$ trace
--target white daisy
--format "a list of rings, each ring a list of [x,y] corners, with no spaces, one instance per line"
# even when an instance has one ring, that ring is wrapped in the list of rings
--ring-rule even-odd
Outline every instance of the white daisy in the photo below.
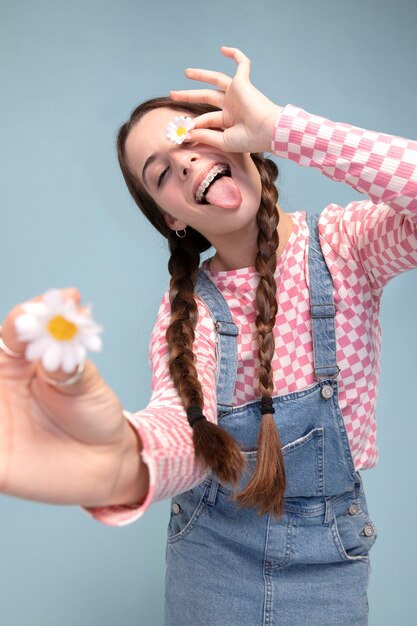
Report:
[[[85,359],[87,350],[98,352],[102,347],[102,340],[98,335],[103,329],[100,325],[96,324],[91,317],[91,305],[87,306],[85,310],[81,311],[73,299],[64,299],[59,290],[53,289],[44,294],[43,301],[27,303],[23,305],[24,313],[16,318],[15,325],[19,341],[28,342],[25,353],[25,358],[30,361],[40,360],[47,371],[54,371],[61,367],[67,373],[71,372]]]
[[[168,139],[169,139],[175,143],[180,144],[186,139],[189,139],[191,136],[189,130],[194,129],[194,123],[192,118],[190,117],[179,116],[170,121],[167,127],[167,131],[166,135]]]

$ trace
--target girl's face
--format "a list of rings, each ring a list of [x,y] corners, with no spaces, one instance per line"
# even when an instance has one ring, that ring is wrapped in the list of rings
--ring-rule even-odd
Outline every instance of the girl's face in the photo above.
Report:
[[[182,113],[168,108],[159,108],[146,113],[130,132],[126,142],[126,157],[129,168],[133,171],[149,194],[163,211],[166,222],[171,229],[180,230],[189,225],[203,235],[214,245],[229,234],[235,233],[254,223],[261,196],[261,183],[259,174],[250,154],[232,153],[224,152],[204,144],[193,143],[175,144],[166,137],[166,130],[169,122],[175,117],[182,114],[188,116],[187,112]],[[202,199],[201,193],[208,183],[207,175],[218,173],[221,169],[232,179],[206,188],[207,199]],[[218,205],[208,202],[214,198]]]

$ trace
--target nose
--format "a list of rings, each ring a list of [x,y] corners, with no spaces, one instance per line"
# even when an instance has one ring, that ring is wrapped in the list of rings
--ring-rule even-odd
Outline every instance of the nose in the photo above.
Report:
[[[179,176],[183,179],[188,177],[192,171],[199,158],[198,154],[179,148],[174,150],[171,156],[173,160],[174,164]]]

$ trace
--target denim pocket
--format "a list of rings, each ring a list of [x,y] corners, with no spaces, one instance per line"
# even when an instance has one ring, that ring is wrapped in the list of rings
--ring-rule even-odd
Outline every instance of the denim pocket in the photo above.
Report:
[[[369,516],[366,502],[365,495],[352,494],[348,498],[336,500],[333,504],[333,509],[334,517],[331,525],[331,529],[334,541],[340,553],[342,560],[360,560],[369,561],[369,551],[374,544],[377,538],[377,529]]]
[[[195,526],[199,518],[204,510],[207,503],[207,497],[210,486],[209,482],[205,481],[190,490],[175,496],[171,500],[171,513],[167,532],[168,542],[174,542],[187,536]]]
[[[306,434],[287,444],[282,449],[284,459],[287,482],[286,497],[307,497],[320,496],[323,494],[324,482],[324,428],[320,427],[311,430]]]
[[[324,483],[324,427],[313,429],[282,447],[287,481],[286,498],[293,497],[311,497],[323,495]],[[246,468],[237,491],[244,489],[255,471],[257,458],[257,450],[243,451],[246,462]],[[225,493],[233,493],[232,485],[222,483],[219,489]]]

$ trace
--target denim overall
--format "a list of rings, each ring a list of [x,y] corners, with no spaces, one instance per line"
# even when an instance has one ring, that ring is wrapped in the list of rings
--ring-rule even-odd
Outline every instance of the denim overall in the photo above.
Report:
[[[288,483],[284,515],[278,520],[269,515],[259,515],[256,509],[240,509],[231,499],[232,485],[224,484],[211,472],[199,486],[172,498],[170,522],[168,528],[165,619],[166,626],[363,626],[368,623],[367,590],[370,572],[369,551],[376,539],[376,529],[369,517],[361,476],[355,469],[342,416],[338,404],[338,367],[336,363],[335,314],[331,277],[322,254],[317,227],[318,217],[306,213],[310,236],[309,257],[310,295],[316,383],[312,387],[272,399],[282,446]],[[255,466],[257,439],[261,417],[259,400],[234,408],[233,401],[237,367],[237,328],[233,321],[227,303],[215,285],[200,271],[195,291],[209,308],[218,332],[217,343],[218,369],[217,397],[219,422],[239,443],[247,460],[247,470],[239,485],[239,491],[246,483]]]

